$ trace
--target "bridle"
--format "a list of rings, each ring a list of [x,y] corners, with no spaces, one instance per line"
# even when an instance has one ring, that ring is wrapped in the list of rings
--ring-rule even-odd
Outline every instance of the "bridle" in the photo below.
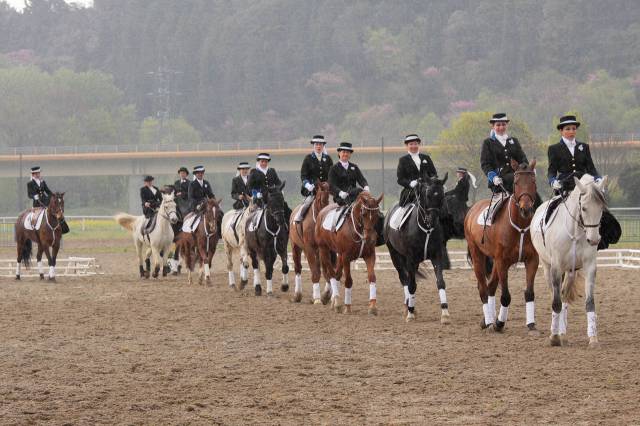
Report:
[[[429,207],[423,206],[422,199],[428,197],[421,197],[422,191],[416,190],[417,209],[416,220],[417,225],[419,228],[426,236],[423,250],[423,259],[427,259],[428,244],[431,236],[435,228],[433,217],[436,213],[439,216],[442,206],[438,207]],[[422,182],[417,188],[420,186],[425,186],[428,191],[429,186]],[[421,219],[424,224],[421,223]]]
[[[263,220],[266,232],[273,237],[273,244],[274,250],[277,254],[277,246],[278,236],[281,230],[281,226],[277,224],[277,218],[279,214],[284,216],[285,212],[284,208],[276,210],[272,210],[269,206],[268,199],[267,201],[265,210],[265,214],[263,216]],[[276,222],[277,228],[275,231],[271,230],[268,225],[267,216],[271,216]],[[285,229],[287,229],[287,223],[284,224]]]
[[[525,228],[521,228],[516,224],[514,223],[511,212],[511,208],[507,208],[508,212],[508,217],[511,225],[519,234],[519,240],[518,263],[523,260],[524,242],[525,234],[529,231],[531,226],[531,222]],[[528,197],[532,204],[535,204],[535,196],[527,192],[523,192],[517,197],[515,197],[515,193],[510,195],[509,202],[514,204],[517,208],[521,208],[519,206],[520,201],[524,196]],[[535,177],[535,171],[520,170],[522,171],[514,171],[514,188],[515,186],[515,177],[519,174],[534,174]]]
[[[363,198],[359,198],[354,205],[350,213],[350,217],[353,229],[355,233],[359,239],[353,238],[353,242],[360,244],[359,252],[357,258],[361,257],[363,252],[365,242],[364,233],[364,217],[367,213],[371,222],[373,220],[372,215],[374,211],[379,211],[380,209],[379,205],[376,205],[376,207],[369,207],[365,205],[365,201]],[[358,206],[359,207],[360,215],[359,213],[360,223],[356,225],[356,220],[354,216],[354,212]],[[363,228],[361,233],[358,229],[358,225]]]
[[[56,239],[56,231],[60,228],[61,224],[61,220],[64,216],[64,208],[60,206],[63,200],[61,196],[57,196],[54,198],[56,202],[55,207],[58,209],[55,213],[51,211],[53,218],[56,219],[57,223],[54,228],[51,224],[49,218],[49,213],[52,207],[47,207],[45,210],[45,218],[47,226],[52,232],[52,244],[54,244]],[[60,215],[60,217],[57,216]]]

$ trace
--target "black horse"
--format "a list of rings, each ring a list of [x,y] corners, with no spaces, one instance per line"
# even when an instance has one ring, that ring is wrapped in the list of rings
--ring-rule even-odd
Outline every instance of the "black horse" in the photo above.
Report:
[[[262,292],[259,271],[259,258],[265,262],[265,275],[267,282],[267,295],[273,295],[272,282],[273,266],[279,254],[282,262],[283,281],[281,287],[283,293],[289,290],[288,278],[287,249],[289,237],[289,230],[288,226],[290,211],[284,199],[282,191],[285,185],[284,180],[281,185],[269,187],[264,193],[264,209],[259,209],[251,213],[246,222],[245,241],[247,245],[248,253],[251,258],[254,275],[254,287],[256,296],[260,296]]]
[[[445,236],[440,218],[444,204],[444,184],[448,178],[446,174],[443,180],[437,178],[420,181],[414,189],[416,197],[415,206],[400,229],[392,229],[390,221],[399,205],[394,205],[387,215],[384,228],[385,240],[405,293],[405,303],[407,310],[406,320],[411,321],[415,319],[415,313],[416,273],[421,262],[429,259],[433,265],[442,308],[441,319],[442,324],[450,323],[443,274],[446,259]]]

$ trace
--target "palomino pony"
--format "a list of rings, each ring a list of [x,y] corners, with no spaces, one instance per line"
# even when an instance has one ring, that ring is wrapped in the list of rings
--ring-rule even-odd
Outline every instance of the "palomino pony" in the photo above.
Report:
[[[302,265],[301,256],[303,251],[310,268],[313,285],[313,304],[324,304],[328,303],[330,296],[330,287],[326,283],[324,291],[321,296],[320,287],[321,270],[317,243],[315,236],[315,230],[318,213],[329,204],[330,188],[328,183],[318,181],[315,185],[315,192],[313,204],[301,223],[297,227],[293,220],[290,223],[290,233],[289,237],[291,243],[295,274],[295,287],[293,301],[299,303],[302,299],[302,277],[301,279]],[[295,215],[302,205],[298,205],[293,211],[291,217],[295,219]]]
[[[339,299],[340,284],[339,279],[339,273],[334,266],[332,253],[338,254],[338,262],[337,269],[343,269],[345,276],[345,295],[344,299],[345,313],[351,312],[353,282],[350,269],[351,262],[363,257],[367,267],[370,295],[368,313],[372,315],[377,315],[376,294],[376,277],[374,269],[376,258],[375,247],[376,249],[377,234],[375,227],[379,218],[380,203],[384,195],[376,199],[368,191],[363,191],[357,196],[344,220],[343,225],[336,231],[326,228],[325,220],[327,216],[336,214],[336,204],[330,204],[319,212],[315,229],[315,236],[319,251],[322,268],[325,279],[331,283],[331,306],[337,313],[342,310]],[[330,216],[326,222],[332,222]]]
[[[568,306],[576,298],[576,271],[584,269],[585,283],[585,303],[587,318],[587,332],[589,339],[589,345],[593,347],[598,345],[594,295],[596,271],[597,247],[600,240],[599,225],[603,212],[607,207],[605,195],[607,180],[606,175],[601,181],[596,183],[591,175],[586,174],[579,180],[574,177],[576,186],[567,198],[560,204],[552,215],[549,223],[543,224],[549,200],[536,210],[531,226],[533,244],[539,255],[543,266],[545,277],[553,292],[551,329],[550,342],[552,346],[560,346],[566,343],[567,318]]]
[[[160,267],[165,265],[167,261],[169,250],[174,238],[174,232],[171,225],[176,223],[179,220],[176,212],[176,205],[173,194],[162,193],[163,200],[158,210],[156,223],[152,232],[147,235],[143,235],[142,231],[145,220],[145,216],[135,216],[124,213],[120,213],[115,216],[115,220],[123,227],[132,232],[134,242],[139,263],[139,267],[140,277],[147,278],[149,277],[151,266],[153,266],[153,277],[158,278]],[[144,261],[149,258],[149,248],[151,253],[152,262]],[[163,267],[163,276],[166,276],[166,271]],[[146,272],[144,265],[146,262],[147,267]]]
[[[535,160],[529,165],[519,164],[512,159],[511,166],[514,171],[514,193],[509,196],[500,210],[496,213],[490,226],[483,226],[483,218],[491,200],[482,200],[473,205],[466,216],[464,228],[467,243],[477,281],[480,298],[483,304],[484,319],[481,324],[482,328],[498,331],[502,331],[506,322],[511,298],[508,287],[508,273],[509,267],[522,261],[526,264],[526,289],[524,293],[526,304],[526,323],[531,335],[539,334],[535,328],[534,307],[534,281],[538,266],[538,255],[532,244],[529,229],[533,214],[536,197]],[[495,294],[499,283],[501,290],[501,305],[497,321],[495,317]],[[494,264],[487,284],[486,257],[492,257]]]
[[[44,280],[44,273],[42,267],[42,255],[44,251],[47,258],[49,268],[48,281],[55,281],[55,270],[57,255],[60,247],[62,236],[61,224],[64,220],[64,193],[55,192],[52,196],[48,207],[44,208],[44,216],[39,230],[32,230],[26,229],[24,225],[25,219],[31,209],[24,211],[19,215],[15,226],[15,230],[17,253],[16,280],[20,280],[21,268],[21,262],[27,269],[30,265],[32,242],[38,243],[37,260],[37,264],[40,280]],[[42,209],[34,209],[34,215],[37,215]]]
[[[235,275],[233,269],[233,256],[238,252],[240,257],[240,285],[239,290],[243,290],[248,281],[249,258],[245,242],[245,233],[246,221],[250,213],[249,208],[246,207],[239,211],[232,209],[225,213],[222,220],[222,237],[227,258],[228,282],[230,288],[236,289],[236,284]]]
[[[441,312],[441,323],[446,324],[450,323],[446,293],[446,286],[443,275],[446,259],[445,235],[440,219],[442,212],[444,200],[444,184],[448,178],[446,174],[443,180],[435,179],[421,180],[415,188],[416,198],[416,204],[405,219],[403,226],[398,226],[397,218],[391,223],[392,218],[399,207],[398,205],[393,206],[387,215],[384,228],[386,244],[404,290],[404,299],[407,315],[405,321],[409,322],[415,319],[416,285],[416,273],[422,261],[429,259],[433,266],[440,300]]]
[[[281,259],[283,279],[281,289],[284,293],[289,289],[288,278],[287,249],[289,236],[288,221],[286,205],[282,191],[285,183],[284,180],[281,185],[268,188],[264,195],[264,209],[258,209],[251,213],[246,221],[245,238],[248,253],[251,258],[254,276],[254,288],[256,296],[260,296],[262,292],[259,269],[259,258],[265,262],[265,276],[267,283],[267,295],[273,295],[272,275],[275,261],[279,255]]]
[[[207,285],[211,285],[211,267],[212,259],[216,251],[219,238],[217,226],[218,220],[221,213],[220,205],[222,200],[208,199],[204,203],[204,209],[200,221],[195,229],[191,232],[181,232],[177,243],[177,247],[188,270],[188,283],[192,285],[192,273],[197,259],[200,263],[199,284],[202,284],[204,279]]]

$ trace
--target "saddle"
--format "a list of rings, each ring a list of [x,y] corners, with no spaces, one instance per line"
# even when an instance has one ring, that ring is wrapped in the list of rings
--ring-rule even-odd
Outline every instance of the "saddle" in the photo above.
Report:
[[[151,234],[155,228],[157,220],[157,214],[156,212],[153,216],[145,220],[143,224],[142,230],[142,234],[143,236]]]
[[[483,226],[491,226],[493,220],[504,204],[505,201],[509,199],[509,195],[502,192],[493,193],[490,203],[478,216],[477,223]]]
[[[416,205],[413,202],[404,206],[398,206],[393,212],[389,221],[390,227],[395,230],[400,230],[410,215]]]
[[[555,216],[553,214],[556,210],[560,203],[563,201],[564,197],[561,195],[557,195],[551,199],[547,206],[547,207],[544,218],[543,224],[546,225],[550,224]]]
[[[194,212],[190,212],[184,218],[182,227],[182,231],[188,233],[192,233],[196,229],[200,222],[202,215]]]
[[[237,226],[239,221],[243,214],[246,210],[246,208],[242,208],[244,209],[234,210],[234,215],[228,226],[233,231],[235,239],[239,244],[239,237],[237,233]]]
[[[348,213],[351,209],[351,205],[346,206],[340,206],[334,209],[329,211],[325,217],[322,224],[323,229],[334,232],[336,232],[341,228]]]
[[[264,213],[264,209],[262,208],[256,208],[253,213],[253,214],[250,218],[250,222],[248,230],[252,232],[258,229],[261,220]]]
[[[24,225],[25,229],[30,230],[39,230],[41,226],[44,216],[45,208],[41,207],[35,207],[25,217],[23,225]]]

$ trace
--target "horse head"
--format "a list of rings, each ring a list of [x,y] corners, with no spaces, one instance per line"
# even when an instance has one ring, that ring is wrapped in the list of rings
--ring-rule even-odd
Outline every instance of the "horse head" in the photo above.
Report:
[[[265,200],[264,200],[267,212],[273,217],[274,217],[278,226],[286,226],[287,222],[285,215],[285,202],[282,190],[284,188],[286,181],[284,181],[278,186],[269,186],[265,195]]]
[[[59,193],[61,192],[54,192],[50,200],[48,208],[50,213],[54,216],[59,220],[63,219],[64,215],[64,196],[65,192]]]
[[[534,212],[534,206],[536,198],[537,190],[535,170],[536,161],[535,159],[529,164],[524,163],[518,164],[515,160],[511,159],[511,166],[514,171],[514,191],[513,198],[515,203],[518,208],[521,218],[525,219],[530,219]]]
[[[217,228],[218,218],[221,213],[220,205],[223,199],[218,200],[211,198],[206,201],[204,212],[206,226],[206,230],[209,235],[217,235]]]
[[[356,199],[353,209],[353,214],[360,217],[362,221],[364,241],[365,240],[369,241],[371,239],[375,240],[375,236],[370,238],[371,234],[375,232],[375,226],[379,218],[380,204],[385,194],[381,194],[379,198],[375,198],[368,191],[362,191]]]
[[[586,174],[579,180],[574,176],[576,186],[573,192],[578,192],[578,219],[579,223],[585,230],[587,242],[593,246],[598,245],[601,237],[599,231],[600,220],[602,216],[603,210],[607,208],[606,191],[608,181],[608,177],[604,176],[601,181],[596,183],[593,176]]]
[[[437,178],[428,178],[419,182],[419,188],[418,192],[419,196],[419,203],[421,208],[430,211],[440,210],[444,204],[445,196],[444,185],[448,178],[448,171],[442,180]]]
[[[177,223],[179,219],[177,213],[177,207],[175,201],[173,192],[169,193],[162,192],[162,196],[163,200],[160,206],[160,211],[163,215],[165,217],[169,220],[171,224]]]
[[[318,180],[315,185],[316,192],[315,195],[315,200],[321,204],[319,205],[323,207],[329,204],[330,190],[330,185],[326,182],[322,182]]]

